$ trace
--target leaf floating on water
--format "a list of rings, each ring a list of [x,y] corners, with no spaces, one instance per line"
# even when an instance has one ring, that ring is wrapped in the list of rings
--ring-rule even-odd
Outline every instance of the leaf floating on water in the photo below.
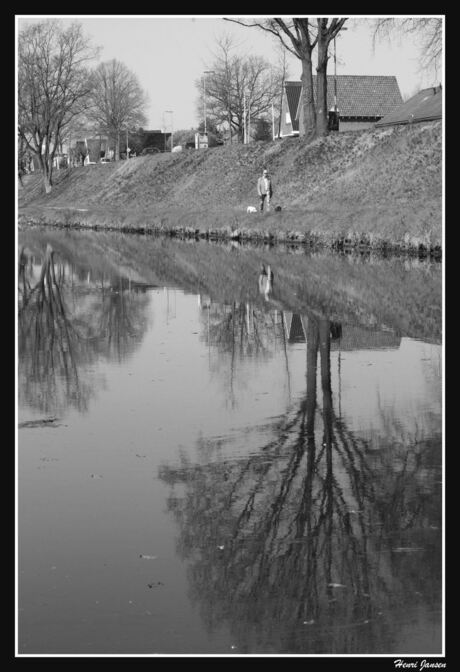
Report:
[[[142,559],[153,560],[157,558],[157,556],[153,555],[148,555],[140,554],[139,558],[140,557]]]
[[[346,588],[346,585],[338,583],[329,583],[328,586],[334,588]]]

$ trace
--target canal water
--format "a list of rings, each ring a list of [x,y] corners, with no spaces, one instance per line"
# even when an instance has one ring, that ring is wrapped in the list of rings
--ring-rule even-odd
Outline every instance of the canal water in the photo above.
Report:
[[[18,231],[18,419],[17,442],[18,528],[18,654],[223,654],[356,654],[427,655],[443,653],[442,269],[428,260],[316,253],[294,248],[246,247],[90,232],[66,232],[33,228]]]

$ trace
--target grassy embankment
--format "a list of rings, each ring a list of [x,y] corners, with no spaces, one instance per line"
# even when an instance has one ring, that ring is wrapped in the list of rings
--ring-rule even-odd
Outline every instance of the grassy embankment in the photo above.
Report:
[[[21,222],[37,222],[61,226],[145,232],[163,232],[174,235],[304,242],[328,247],[365,245],[375,249],[440,252],[442,244],[442,138],[441,121],[413,126],[333,134],[307,145],[301,137],[281,141],[219,147],[200,152],[190,151],[174,154],[151,155],[117,163],[91,166],[56,172],[53,191],[46,196],[39,174],[26,176],[23,189],[19,189],[19,217]],[[257,205],[256,180],[263,166],[267,166],[272,174],[275,191],[273,205],[282,205],[282,212],[247,214],[247,205]]]

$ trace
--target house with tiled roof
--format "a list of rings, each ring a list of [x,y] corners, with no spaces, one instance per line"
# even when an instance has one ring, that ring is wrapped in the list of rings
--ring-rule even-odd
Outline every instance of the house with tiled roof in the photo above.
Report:
[[[369,128],[404,102],[395,76],[337,75],[336,80],[337,92],[336,99],[339,116],[339,130],[343,131]],[[286,81],[283,96],[279,137],[294,136],[299,134],[299,129],[303,122],[303,107],[301,103],[301,95],[302,85],[300,81]],[[327,75],[327,106],[328,110],[334,109],[335,99],[335,75]],[[316,84],[317,76],[313,76],[314,99],[316,99]]]
[[[387,114],[380,120],[376,123],[376,127],[382,127],[394,125],[433,121],[442,119],[442,88],[440,86],[423,89],[398,107]]]

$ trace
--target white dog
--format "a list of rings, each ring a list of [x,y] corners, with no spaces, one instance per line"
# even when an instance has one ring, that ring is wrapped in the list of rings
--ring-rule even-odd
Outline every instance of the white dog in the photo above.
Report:
[[[247,213],[253,213],[257,212],[257,211],[256,207],[252,206],[248,206],[247,209]]]

